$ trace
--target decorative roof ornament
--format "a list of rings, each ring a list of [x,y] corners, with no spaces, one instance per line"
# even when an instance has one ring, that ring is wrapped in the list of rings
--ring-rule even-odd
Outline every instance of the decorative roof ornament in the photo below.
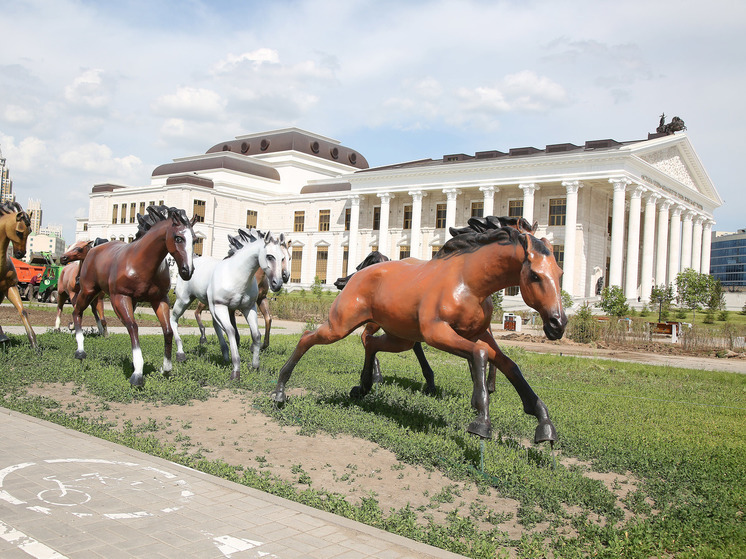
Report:
[[[664,133],[668,135],[674,134],[676,132],[687,129],[683,120],[677,116],[674,116],[670,123],[666,124],[665,121],[665,114],[661,114],[660,119],[659,125],[655,132],[659,133]]]

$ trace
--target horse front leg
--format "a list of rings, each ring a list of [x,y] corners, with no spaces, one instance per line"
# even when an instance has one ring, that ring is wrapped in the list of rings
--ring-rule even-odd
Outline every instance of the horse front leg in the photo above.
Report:
[[[265,326],[265,333],[262,345],[260,350],[264,350],[269,347],[270,333],[272,323],[272,319],[271,315],[269,311],[269,306],[268,301],[265,297],[258,306],[259,311],[261,312],[264,320]]]
[[[82,314],[99,292],[95,291],[85,291],[81,289],[76,295],[72,316],[77,348],[74,355],[75,359],[81,360],[86,358],[86,353],[84,349],[84,337],[82,327]]]
[[[197,322],[200,331],[200,335],[199,344],[203,344],[207,342],[206,333],[205,327],[201,319],[201,314],[207,307],[200,301],[197,306],[194,312],[194,316]]]
[[[431,396],[436,394],[436,387],[434,381],[434,373],[427,360],[424,353],[421,342],[416,342],[413,347],[414,352],[417,358],[421,368],[423,376],[425,379],[426,384],[424,393]]]
[[[534,392],[523,376],[518,366],[501,351],[490,331],[486,331],[479,339],[488,344],[495,355],[490,357],[490,362],[494,363],[511,383],[519,395],[522,401],[524,412],[537,418],[538,424],[535,430],[534,443],[547,442],[552,443],[558,440],[555,427],[549,417],[548,410],[545,404]]]
[[[54,328],[56,331],[60,331],[61,321],[61,317],[65,303],[68,301],[69,297],[68,292],[59,290],[58,293],[57,308],[55,320],[55,324]]]
[[[467,432],[486,438],[491,438],[491,421],[489,415],[489,394],[486,383],[486,376],[488,360],[490,356],[489,347],[483,341],[473,342],[459,335],[446,322],[436,321],[428,324],[421,324],[422,332],[426,342],[431,346],[464,358],[468,360],[473,386],[471,405],[477,412],[477,417],[467,428]]]
[[[134,370],[129,380],[130,384],[134,387],[139,387],[143,385],[143,373],[144,361],[139,341],[138,327],[134,318],[134,311],[132,299],[126,296],[120,295],[111,295],[110,297],[112,306],[119,319],[125,326],[131,338],[132,355]]]
[[[102,294],[100,294],[93,302],[91,306],[92,313],[96,322],[98,330],[100,336],[104,337],[108,337],[108,332],[107,325],[104,313],[104,298]]]
[[[383,377],[380,368],[380,361],[374,356],[371,364],[372,370],[372,382],[379,384],[383,382]],[[373,337],[375,333],[380,330],[380,326],[374,323],[368,323],[361,335],[361,340],[365,348],[368,337]]]
[[[211,302],[210,307],[210,311],[213,317],[213,321],[225,334],[228,340],[230,347],[230,357],[232,364],[231,380],[240,380],[240,356],[238,350],[238,344],[236,338],[236,331],[234,327],[234,323],[231,319],[232,313],[226,305],[215,304]],[[224,348],[225,340],[223,340],[220,330],[216,327],[216,332],[221,342],[221,349],[223,349],[223,357],[227,360],[226,352]]]
[[[164,358],[162,372],[166,376],[171,372],[173,367],[171,358],[172,356],[172,345],[174,334],[171,326],[169,301],[165,299],[159,302],[150,303],[154,311],[159,320],[164,336]]]
[[[184,300],[176,298],[173,309],[170,315],[170,325],[177,344],[176,362],[182,362],[186,361],[186,356],[183,350],[183,344],[178,329],[178,321],[191,302],[191,300]]]
[[[260,358],[260,352],[262,348],[262,341],[258,326],[258,318],[256,305],[252,305],[249,309],[242,309],[242,313],[250,329],[252,338],[252,366],[255,370],[259,368]]]
[[[21,296],[17,286],[13,286],[7,289],[7,296],[9,300],[14,306],[19,314],[31,346],[36,350],[38,350],[38,346],[35,334],[30,324],[28,317],[28,312],[23,308]]]

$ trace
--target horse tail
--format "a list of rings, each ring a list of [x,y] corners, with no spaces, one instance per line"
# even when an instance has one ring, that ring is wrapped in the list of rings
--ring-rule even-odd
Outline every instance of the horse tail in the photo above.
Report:
[[[356,272],[375,264],[391,260],[390,259],[378,251],[372,251],[356,268]],[[339,278],[333,283],[337,288],[342,291],[354,273],[344,277]]]

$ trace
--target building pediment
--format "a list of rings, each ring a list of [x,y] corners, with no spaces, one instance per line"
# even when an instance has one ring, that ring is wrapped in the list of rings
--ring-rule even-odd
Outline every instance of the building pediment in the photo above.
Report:
[[[674,146],[651,153],[641,155],[641,159],[647,162],[657,169],[689,187],[697,192],[701,192],[695,183],[691,171],[683,160],[677,147]]]

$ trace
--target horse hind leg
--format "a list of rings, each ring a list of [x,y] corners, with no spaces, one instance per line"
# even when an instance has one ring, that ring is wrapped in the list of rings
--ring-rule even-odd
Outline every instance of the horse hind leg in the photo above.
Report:
[[[200,331],[200,335],[199,344],[201,345],[207,342],[205,326],[204,325],[201,318],[201,314],[207,307],[200,301],[197,306],[194,312],[195,319],[197,322]]]
[[[373,365],[376,358],[376,353],[383,351],[393,353],[398,353],[412,349],[414,342],[385,333],[379,336],[369,336],[364,339],[365,349],[365,363],[361,375],[361,381],[359,386],[353,387],[350,393],[350,397],[362,397],[369,393],[372,388],[374,377],[374,369]]]
[[[477,417],[467,428],[467,432],[477,435],[483,438],[491,438],[491,423],[488,412],[489,408],[489,394],[486,384],[486,372],[488,361],[488,351],[482,342],[475,345],[469,365],[473,384],[473,390],[471,402],[472,408],[477,410]]]
[[[372,365],[372,379],[373,383],[379,384],[383,382],[383,378],[380,367],[380,363],[377,357],[373,357]],[[365,348],[367,342],[367,338],[372,336],[381,329],[376,323],[368,323],[365,328],[361,336],[361,340]]]
[[[169,319],[172,332],[177,344],[176,362],[182,362],[186,361],[186,354],[184,353],[182,340],[178,330],[178,321],[187,307],[191,304],[191,300],[176,299]]]
[[[270,334],[272,322],[272,318],[269,310],[269,306],[268,302],[265,297],[258,306],[259,311],[261,312],[264,320],[265,326],[265,333],[262,345],[260,350],[266,350],[269,346]]]
[[[54,330],[59,331],[61,324],[61,317],[63,310],[63,308],[69,297],[67,291],[58,291],[57,311],[56,313]]]
[[[230,347],[230,353],[229,357],[232,364],[231,380],[240,380],[240,358],[236,336],[236,329],[233,325],[236,323],[231,319],[233,313],[224,305],[218,305],[212,304],[210,310],[213,316],[213,320],[225,334],[228,340]],[[216,328],[221,344],[224,359],[227,360],[225,351],[223,348],[224,340],[220,331]]]
[[[38,346],[35,334],[30,324],[27,311],[23,307],[20,293],[16,285],[7,289],[7,296],[18,312],[20,316],[32,348],[38,351]]]
[[[434,373],[425,356],[421,342],[416,342],[413,347],[414,352],[419,362],[426,385],[424,390],[424,394],[432,396],[436,394],[436,387],[434,381]]]

